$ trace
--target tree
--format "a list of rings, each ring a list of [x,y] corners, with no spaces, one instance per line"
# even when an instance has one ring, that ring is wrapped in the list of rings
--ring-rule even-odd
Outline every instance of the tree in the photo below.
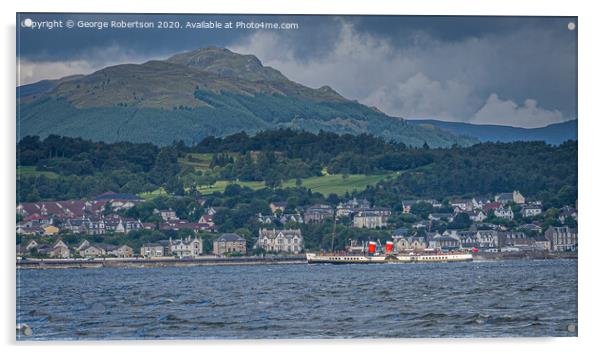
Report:
[[[170,193],[177,195],[185,195],[184,188],[182,181],[176,176],[172,176],[167,179],[167,180],[165,184],[165,190]]]
[[[168,146],[161,149],[156,158],[156,161],[153,168],[150,173],[151,178],[152,178],[155,184],[162,185],[172,177],[176,175],[180,170],[177,158],[178,158],[178,154],[176,149],[172,147]]]
[[[282,178],[280,174],[278,173],[272,173],[265,177],[265,185],[270,188],[273,189],[282,185]]]

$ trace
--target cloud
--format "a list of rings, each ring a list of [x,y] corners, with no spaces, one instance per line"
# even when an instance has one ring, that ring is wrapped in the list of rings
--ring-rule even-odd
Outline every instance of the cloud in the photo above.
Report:
[[[574,55],[569,48],[562,48],[553,33],[537,28],[518,28],[514,31],[463,38],[455,41],[439,40],[422,31],[411,31],[401,34],[395,39],[357,30],[353,24],[340,19],[333,30],[339,32],[324,39],[317,33],[315,39],[323,48],[327,42],[331,50],[312,56],[311,45],[300,49],[291,35],[273,32],[257,32],[228,47],[233,51],[256,55],[263,63],[279,70],[290,79],[314,88],[329,85],[346,97],[376,107],[390,115],[411,118],[430,118],[454,121],[486,121],[484,107],[496,93],[520,103],[529,98],[537,101],[546,108],[532,107],[530,102],[516,109],[517,114],[494,118],[496,124],[512,124],[518,126],[532,126],[550,119],[549,123],[564,120],[562,110],[554,106],[560,102],[566,102],[563,107],[573,119],[576,115],[576,107],[570,98],[575,96],[571,85],[558,85],[558,83],[572,83],[571,79]],[[299,53],[303,49],[307,54],[301,57]],[[526,117],[524,122],[515,117]]]
[[[71,60],[34,60],[18,57],[17,62],[18,80],[17,85],[23,85],[47,79],[58,79],[67,76],[81,74],[89,74],[106,67],[126,63],[141,63],[153,59],[163,58],[163,55],[142,56],[135,52],[128,50],[116,45],[107,47],[90,49],[85,56],[76,57]]]
[[[561,112],[557,110],[548,110],[538,107],[537,101],[532,99],[526,99],[521,106],[510,100],[505,101],[500,99],[497,94],[491,94],[482,108],[472,118],[471,123],[482,124],[497,124],[508,125],[518,127],[533,128],[540,127],[555,123],[558,123],[566,120]]]
[[[56,79],[67,76],[78,74],[88,74],[95,71],[100,68],[94,67],[88,62],[84,60],[69,61],[63,62],[34,62],[24,59],[18,61],[18,75],[19,81],[16,85],[23,85],[36,82],[45,79]]]
[[[575,39],[566,35],[566,25],[555,31],[552,26],[518,25],[529,21],[517,20],[517,25],[501,31],[474,32],[468,29],[461,37],[446,38],[428,31],[434,20],[428,19],[414,25],[408,24],[406,18],[386,18],[387,27],[378,29],[374,23],[367,24],[363,18],[327,17],[323,18],[311,18],[310,24],[298,31],[262,31],[242,32],[227,40],[211,37],[235,52],[255,55],[266,65],[274,67],[292,80],[314,88],[329,85],[346,97],[380,109],[389,115],[410,118],[430,118],[443,120],[513,125],[527,127],[576,118],[576,70]],[[19,59],[20,85],[44,79],[52,79],[75,74],[87,74],[107,66],[123,63],[140,63],[148,60],[168,57],[174,49],[152,38],[153,50],[134,50],[130,47],[109,42],[108,47],[91,47],[76,51],[73,57],[63,55],[61,60],[48,56],[39,56]],[[176,41],[182,48],[198,46],[198,38],[186,40],[179,37]]]
[[[331,37],[332,46],[329,51],[319,56],[300,59],[295,53],[295,42],[290,40],[288,36],[274,33],[259,32],[228,48],[236,52],[256,55],[264,64],[274,67],[293,80],[315,88],[325,85],[331,86],[347,97],[353,99],[363,99],[379,88],[390,81],[391,77],[407,79],[413,75],[418,68],[413,58],[397,55],[396,50],[388,41],[377,37],[356,32],[351,24],[339,20],[338,35]]]
[[[456,112],[461,109],[460,105],[469,100],[470,92],[470,88],[460,82],[455,80],[441,81],[432,80],[423,73],[419,72],[405,81],[397,83],[393,83],[380,87],[371,94],[362,100],[367,104],[377,107],[386,112],[402,112],[402,117],[423,118],[436,118],[444,120],[453,120]]]

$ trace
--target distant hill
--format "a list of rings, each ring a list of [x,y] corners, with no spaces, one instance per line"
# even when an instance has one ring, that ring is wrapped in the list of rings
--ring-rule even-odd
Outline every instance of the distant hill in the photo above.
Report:
[[[48,80],[19,87],[17,93],[20,116],[17,123],[18,140],[27,135],[45,136],[52,134],[112,142],[118,141],[149,142],[162,145],[181,140],[189,144],[196,143],[208,136],[224,136],[243,131],[250,133],[276,128],[287,127],[315,132],[320,130],[354,134],[368,133],[412,146],[422,146],[425,142],[432,147],[445,147],[457,144],[465,146],[477,143],[476,139],[457,135],[434,127],[409,124],[401,118],[388,116],[377,110],[345,98],[328,86],[313,89],[289,80],[276,69],[264,66],[255,56],[238,54],[222,48],[209,47],[175,55],[165,60],[155,60],[140,64],[125,64],[108,67],[88,75],[74,76],[57,80]]]
[[[426,127],[432,126],[456,134],[474,137],[483,142],[488,142],[539,141],[544,141],[547,143],[557,145],[567,140],[577,140],[577,120],[573,120],[565,122],[554,124],[539,128],[531,128],[531,129],[497,125],[481,125],[466,123],[441,121],[437,120],[407,120],[408,124]]]

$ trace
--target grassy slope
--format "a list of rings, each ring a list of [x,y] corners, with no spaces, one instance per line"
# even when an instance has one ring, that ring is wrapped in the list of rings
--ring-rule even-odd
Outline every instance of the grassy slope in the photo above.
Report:
[[[48,171],[37,171],[35,166],[17,166],[17,176],[25,177],[38,176],[44,176],[50,178],[54,178],[58,177],[58,174]]]
[[[390,174],[376,175],[350,175],[346,178],[339,174],[321,176],[302,179],[302,186],[325,195],[333,193],[339,195],[343,195],[347,192],[351,192],[355,190],[364,190],[367,186],[376,184],[379,181],[391,176],[395,175],[395,173]],[[223,192],[229,183],[228,181],[220,180],[211,187],[202,187],[198,190],[204,194],[209,194],[215,192]],[[236,182],[236,184],[254,189],[260,189],[265,187],[264,182]],[[282,188],[294,188],[296,185],[294,180],[283,181]]]
[[[340,174],[327,175],[325,171],[326,175],[302,179],[302,186],[325,195],[333,193],[339,195],[343,195],[347,192],[351,192],[355,190],[362,190],[370,185],[374,185],[381,180],[394,176],[399,173],[394,173],[375,175],[348,175],[346,179]],[[197,171],[203,171],[208,170],[213,154],[191,153],[195,161],[190,161],[186,158],[179,158],[180,164],[193,167]],[[17,176],[39,176],[43,175],[50,178],[59,177],[55,172],[37,171],[34,166],[17,166]],[[204,186],[199,188],[199,191],[204,194],[210,194],[214,192],[223,192],[230,182],[225,180],[220,180],[210,187]],[[260,181],[247,182],[239,181],[235,183],[255,190],[265,188],[264,182]],[[151,199],[161,195],[167,195],[166,191],[161,188],[157,190],[139,194],[144,199]],[[281,188],[292,188],[296,187],[296,181],[292,179],[283,182]]]

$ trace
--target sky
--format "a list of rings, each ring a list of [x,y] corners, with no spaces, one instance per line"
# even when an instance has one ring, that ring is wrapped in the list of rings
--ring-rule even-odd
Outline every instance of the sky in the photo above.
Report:
[[[17,25],[30,18],[34,23],[74,20],[76,28],[36,29],[20,25],[17,29],[17,55],[20,85],[77,74],[88,74],[107,66],[125,63],[140,63],[153,59],[164,59],[176,53],[213,45],[226,48],[239,53],[256,55],[264,65],[273,67],[292,80],[313,88],[328,85],[344,96],[377,108],[390,115],[411,119],[433,119],[480,124],[495,124],[531,128],[577,119],[577,17],[478,17],[446,16],[279,16],[217,15],[39,14],[17,14]],[[187,21],[295,23],[298,29],[159,29],[77,28],[77,21],[123,21],[135,21],[178,21],[183,28]]]

